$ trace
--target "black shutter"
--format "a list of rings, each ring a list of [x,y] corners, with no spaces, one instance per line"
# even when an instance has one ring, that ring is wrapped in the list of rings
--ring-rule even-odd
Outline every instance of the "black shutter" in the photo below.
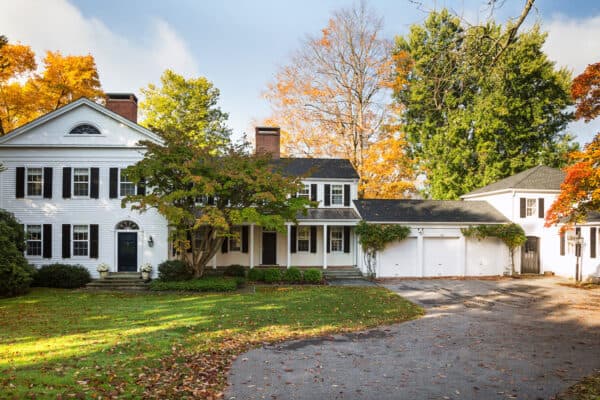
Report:
[[[90,258],[98,258],[99,250],[99,226],[96,224],[91,224],[90,227]]]
[[[146,193],[146,182],[144,178],[143,178],[138,182],[137,189],[137,195],[145,195]]]
[[[91,168],[90,171],[91,178],[90,193],[90,198],[97,199],[99,198],[99,168]]]
[[[68,224],[63,224],[62,227],[62,258],[70,258],[71,238],[71,226]]]
[[[525,218],[526,216],[526,199],[524,198],[520,198],[520,218]]]
[[[543,219],[545,217],[544,202],[544,198],[539,198],[538,201],[538,217]]]
[[[310,252],[312,253],[316,253],[317,251],[317,227],[315,226],[311,226],[310,229]]]
[[[25,194],[25,168],[23,167],[17,167],[16,170],[16,198],[24,198]]]
[[[344,226],[343,237],[344,241],[343,245],[344,253],[350,253],[350,227],[348,226]]]
[[[312,201],[316,202],[318,198],[317,195],[317,184],[311,184],[311,201]]]
[[[43,227],[43,258],[51,258],[52,256],[52,225],[50,224],[44,224]]]
[[[297,251],[297,228],[296,226],[292,226],[291,228],[290,239],[290,250],[289,248],[290,253],[296,253]]]
[[[325,184],[324,187],[325,194],[324,195],[324,204],[325,206],[329,206],[331,202],[331,187],[329,184]]]
[[[52,199],[53,181],[53,168],[49,167],[45,167],[43,170],[44,175],[43,192],[43,197],[48,199]]]
[[[327,253],[330,253],[330,245],[331,231],[331,227],[328,227],[327,231],[326,240],[326,249]]]
[[[221,253],[223,253],[223,254],[228,252],[228,246],[229,238],[227,237],[225,237],[222,243],[221,249]]]
[[[109,198],[114,199],[114,198],[118,198],[118,187],[119,173],[119,169],[117,168],[110,168],[109,171]]]
[[[592,258],[596,258],[597,235],[597,230],[595,227],[591,227],[590,230],[590,257]]]
[[[242,226],[241,231],[241,241],[242,253],[248,253],[249,247],[249,239],[248,241],[249,233],[249,226]]]
[[[345,207],[349,207],[350,205],[350,186],[349,184],[345,184],[344,187],[344,205]]]
[[[213,206],[215,205],[215,197],[213,196],[208,196],[207,199],[207,204]]]
[[[63,198],[70,198],[71,196],[71,168],[69,167],[64,167],[63,170]]]
[[[561,233],[560,236],[560,255],[563,256],[565,255],[565,233]]]

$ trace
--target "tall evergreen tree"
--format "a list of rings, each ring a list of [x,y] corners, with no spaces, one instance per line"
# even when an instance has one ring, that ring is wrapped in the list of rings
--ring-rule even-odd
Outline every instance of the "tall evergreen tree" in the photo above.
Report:
[[[498,45],[512,28],[509,23],[505,28],[492,22],[479,26],[465,28],[458,18],[444,10],[432,12],[423,25],[412,26],[409,34],[396,40],[396,53],[405,52],[412,58],[413,67],[408,76],[408,83],[395,92],[395,98],[403,107],[402,115],[411,149],[428,181],[426,195],[440,199],[453,199],[469,191],[536,165],[562,166],[566,160],[565,154],[574,147],[571,137],[561,132],[573,117],[567,108],[571,103],[569,94],[570,74],[564,69],[557,70],[542,50],[546,35],[535,25],[531,30],[517,35],[498,58]]]

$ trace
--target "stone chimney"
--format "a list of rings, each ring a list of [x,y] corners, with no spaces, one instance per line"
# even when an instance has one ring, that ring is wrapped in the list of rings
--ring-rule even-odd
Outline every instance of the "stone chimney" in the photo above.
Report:
[[[271,154],[273,159],[280,159],[280,127],[255,127],[255,133],[256,153],[267,153]]]
[[[106,108],[116,113],[127,119],[137,123],[137,113],[138,107],[137,103],[138,101],[136,96],[132,93],[106,93]]]

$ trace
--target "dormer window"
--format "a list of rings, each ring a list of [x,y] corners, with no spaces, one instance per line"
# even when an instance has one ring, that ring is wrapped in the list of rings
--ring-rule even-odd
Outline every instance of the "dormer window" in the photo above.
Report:
[[[80,124],[73,128],[69,133],[69,134],[76,135],[100,135],[101,133],[97,128],[89,124]]]

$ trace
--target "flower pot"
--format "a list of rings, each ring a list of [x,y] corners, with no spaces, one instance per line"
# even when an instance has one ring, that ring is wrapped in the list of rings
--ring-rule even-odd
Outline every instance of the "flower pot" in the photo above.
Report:
[[[142,279],[145,280],[149,280],[150,278],[150,273],[148,272],[142,272]]]
[[[107,271],[101,271],[102,272],[99,272],[101,280],[102,279],[106,279],[104,278],[108,277],[109,272]]]

